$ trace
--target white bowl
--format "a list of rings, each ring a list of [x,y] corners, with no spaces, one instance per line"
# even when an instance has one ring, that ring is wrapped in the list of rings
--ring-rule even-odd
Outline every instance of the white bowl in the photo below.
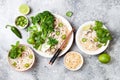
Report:
[[[17,16],[15,20],[15,25],[20,28],[23,29],[27,27],[29,23],[29,21],[27,17],[23,15],[21,15],[19,16]],[[17,18],[21,17],[22,16],[26,18],[27,20],[27,24],[23,27],[19,25],[16,24]]]
[[[103,46],[95,51],[90,51],[83,48],[80,43],[80,32],[81,32],[83,27],[90,24],[95,24],[95,21],[90,21],[88,22],[87,22],[81,25],[77,31],[76,33],[75,40],[76,38],[76,43],[79,49],[83,52],[90,55],[95,55],[99,54],[105,50],[108,46],[110,42],[109,40],[105,46]],[[104,25],[102,26],[107,29]]]
[[[64,50],[60,53],[59,57],[66,53],[70,48],[72,45],[74,36],[73,33],[72,34],[67,45]],[[60,18],[64,24],[68,27],[69,31],[73,30],[72,29],[72,27],[68,21],[63,17],[59,15],[55,14],[53,14],[56,18]],[[36,52],[40,55],[44,57],[50,58],[53,57],[54,54],[52,55],[45,53],[42,52],[37,50],[36,49],[32,47],[34,50]],[[32,46],[32,45],[31,44],[31,46]]]
[[[8,52],[8,62],[11,66],[13,68],[17,71],[22,71],[22,72],[30,69],[33,65],[35,61],[35,57],[34,53],[30,47],[26,45],[22,44],[19,45],[23,45],[30,49],[32,53],[31,53],[33,56],[33,62],[32,63],[28,68],[24,69],[18,69],[13,66],[10,61],[9,54]]]
[[[67,70],[75,71],[80,69],[83,65],[84,61],[82,55],[80,53],[73,51],[68,52],[65,56],[64,59],[64,64],[65,68],[69,69]],[[66,55],[68,54],[72,54],[70,53],[74,53],[80,56],[81,60],[81,64],[79,64],[77,68],[73,69],[68,68],[65,64],[65,60],[67,56]]]

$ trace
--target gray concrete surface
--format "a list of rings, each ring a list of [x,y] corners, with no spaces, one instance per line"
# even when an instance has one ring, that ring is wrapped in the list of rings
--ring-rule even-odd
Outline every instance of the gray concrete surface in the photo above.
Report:
[[[120,80],[120,51],[119,53],[120,47],[120,0],[0,0],[0,80]],[[80,52],[83,56],[85,61],[84,65],[80,70],[73,72],[66,69],[63,64],[63,57],[62,57],[56,61],[56,63],[52,66],[48,65],[48,63],[49,59],[41,57],[41,56],[36,53],[36,61],[34,66],[29,70],[25,72],[18,72],[11,68],[8,63],[7,58],[9,48],[10,50],[10,45],[14,43],[19,40],[22,44],[23,43],[27,44],[26,40],[28,35],[26,31],[25,30],[21,30],[21,31],[23,35],[23,39],[21,40],[15,36],[14,35],[10,30],[11,29],[5,29],[5,25],[8,24],[13,24],[14,26],[14,21],[16,16],[20,15],[18,8],[22,3],[24,3],[28,4],[31,8],[31,12],[28,16],[28,17],[42,11],[47,10],[65,17],[70,23],[74,26],[76,30],[78,29],[80,25],[87,21],[94,20],[100,20],[104,22],[106,26],[111,31],[113,38],[113,39],[110,44],[106,51],[110,54],[112,58],[110,63],[108,64],[102,64],[98,61],[97,56],[90,56],[86,54],[85,54],[79,50],[74,42],[70,50],[69,51],[73,50],[76,51]],[[73,16],[70,18],[66,17],[65,13],[69,10],[73,12]]]

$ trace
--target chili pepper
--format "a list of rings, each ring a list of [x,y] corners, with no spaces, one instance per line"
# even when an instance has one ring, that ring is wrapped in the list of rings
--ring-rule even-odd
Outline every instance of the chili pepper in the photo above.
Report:
[[[17,37],[22,38],[22,36],[20,32],[15,26],[7,25],[6,24],[6,28],[9,27],[11,27],[11,30]]]

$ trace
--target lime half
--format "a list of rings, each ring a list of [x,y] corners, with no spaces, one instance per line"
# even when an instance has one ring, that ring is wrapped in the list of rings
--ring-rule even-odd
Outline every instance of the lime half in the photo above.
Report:
[[[21,6],[20,4],[19,10],[21,14],[28,14],[30,11],[30,7],[26,4],[22,4]]]
[[[98,58],[100,62],[105,64],[110,62],[111,58],[109,54],[105,53],[103,53],[99,55]]]

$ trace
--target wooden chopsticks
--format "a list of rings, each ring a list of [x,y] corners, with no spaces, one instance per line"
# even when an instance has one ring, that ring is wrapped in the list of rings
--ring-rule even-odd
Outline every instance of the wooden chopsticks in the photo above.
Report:
[[[53,57],[51,59],[49,63],[50,64],[52,65],[59,55],[62,50],[63,50],[67,43],[71,35],[74,30],[75,29],[72,29],[64,41],[60,47],[55,53]]]

